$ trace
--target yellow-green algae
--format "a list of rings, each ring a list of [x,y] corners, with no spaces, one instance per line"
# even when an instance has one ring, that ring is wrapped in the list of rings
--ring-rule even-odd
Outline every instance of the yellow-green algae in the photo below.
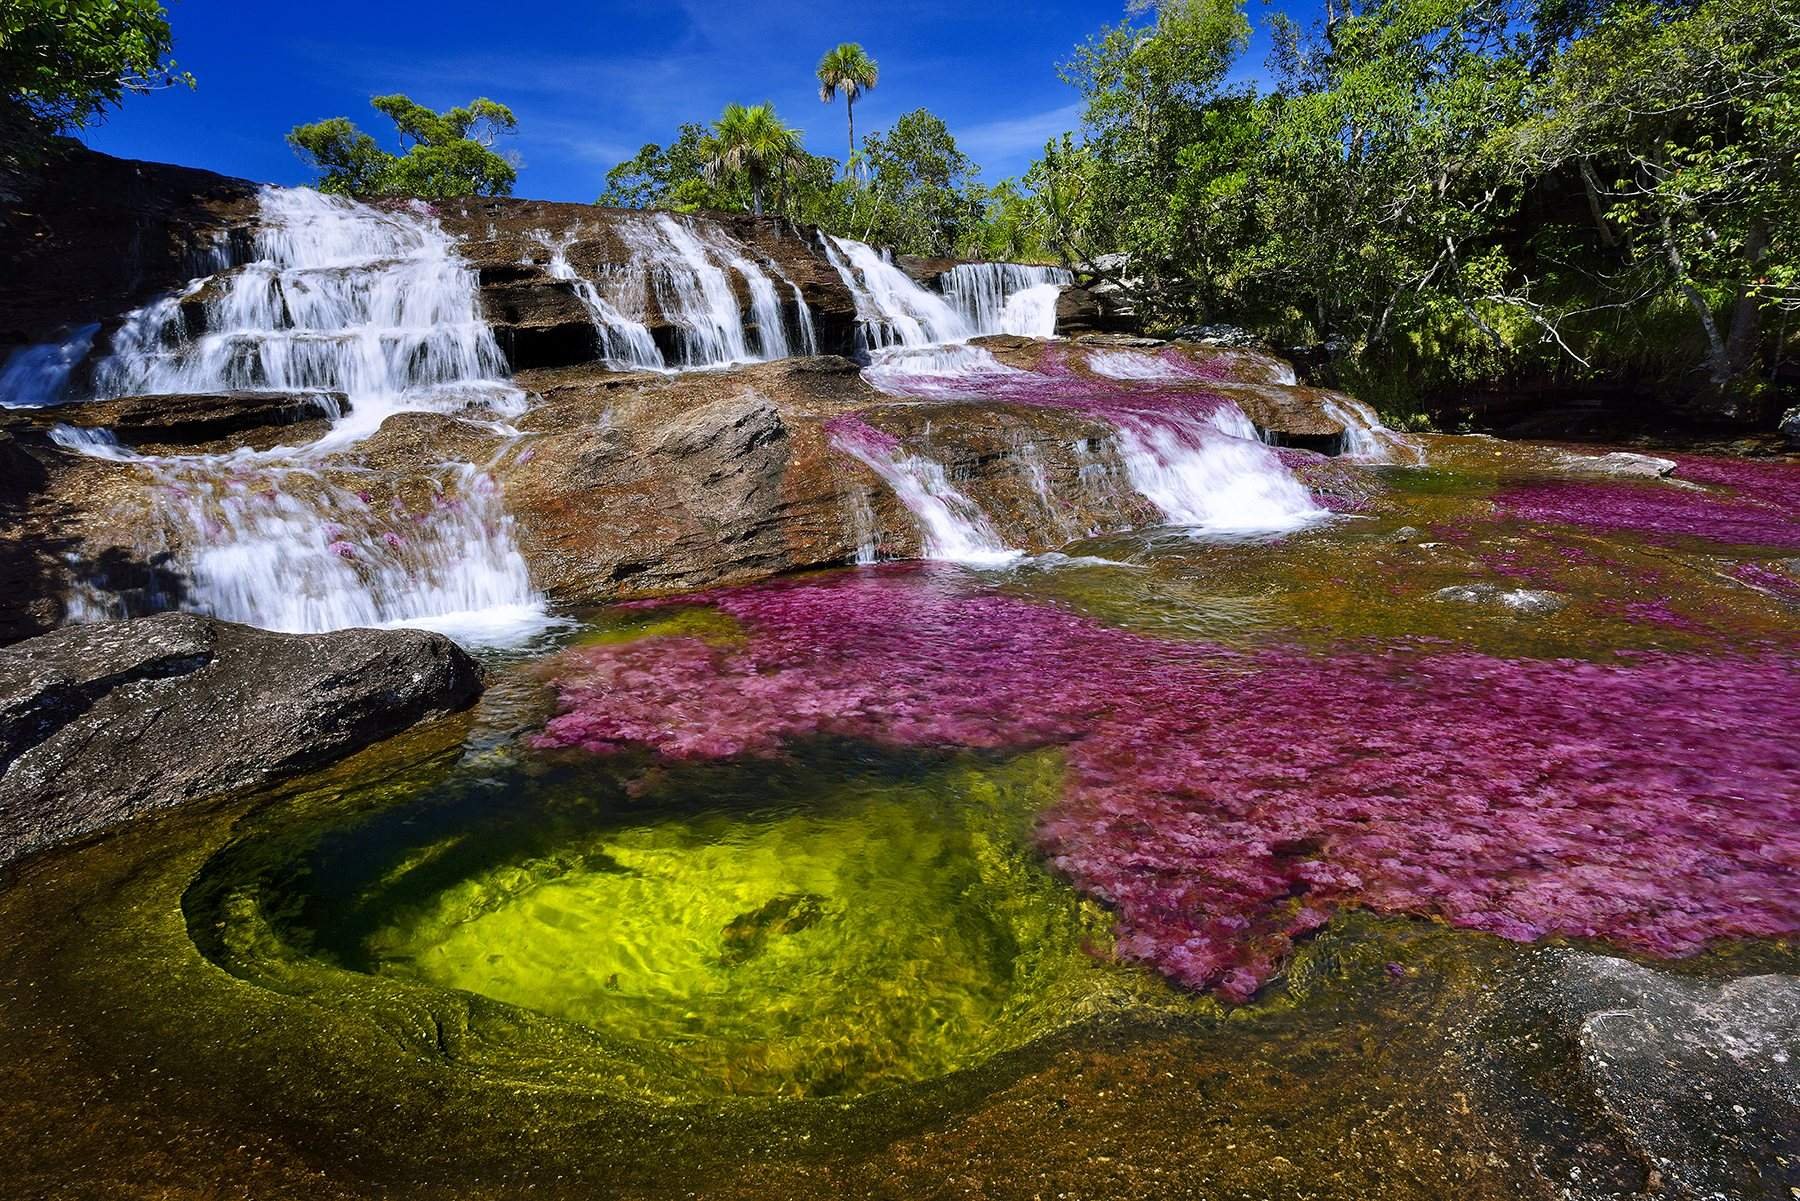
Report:
[[[829,762],[665,767],[620,780],[606,763],[583,761],[526,774],[503,769],[358,821],[254,831],[204,873],[187,900],[201,940],[224,966],[249,979],[277,981],[314,959],[409,984],[466,991],[571,1025],[570,1040],[617,1056],[611,1074],[630,1091],[658,1097],[843,1094],[943,1076],[1144,990],[1134,975],[1104,966],[1086,948],[1109,944],[1105,914],[1044,873],[1029,845],[1030,816],[1060,789],[1060,761],[1046,752],[1005,761],[851,762],[820,747]]]

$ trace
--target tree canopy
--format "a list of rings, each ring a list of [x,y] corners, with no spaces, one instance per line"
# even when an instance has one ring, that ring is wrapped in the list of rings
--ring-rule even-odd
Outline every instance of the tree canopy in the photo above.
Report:
[[[370,104],[394,122],[402,153],[397,155],[382,149],[375,139],[343,116],[296,127],[286,136],[291,147],[321,173],[316,185],[323,191],[361,197],[410,196],[439,199],[473,195],[509,195],[518,175],[515,165],[492,148],[499,137],[516,131],[516,119],[508,107],[485,98],[439,113],[398,93],[375,97]]]
[[[5,0],[0,3],[0,165],[16,168],[37,160],[53,136],[90,125],[128,95],[194,82],[171,58],[173,39],[165,10],[156,0]]]
[[[1312,27],[1275,15],[1272,87],[1228,84],[1249,28],[1234,0],[1135,4],[1127,20],[1077,48],[1064,70],[1086,99],[1082,136],[1055,140],[1029,176],[1049,240],[1072,265],[1117,253],[1155,323],[1208,320],[1238,321],[1285,340],[1331,344],[1351,382],[1376,395],[1516,378],[1635,379],[1662,393],[1710,393],[1716,414],[1748,413],[1763,401],[1788,335],[1770,332],[1771,317],[1798,309],[1795,189],[1800,176],[1800,3],[1792,0],[1374,0],[1330,5]]]
[[[800,139],[800,131],[784,124],[771,104],[749,106],[729,103],[699,147],[702,177],[714,187],[739,181],[747,188],[753,213],[761,215],[770,186],[781,186],[790,175],[803,169],[807,157]]]

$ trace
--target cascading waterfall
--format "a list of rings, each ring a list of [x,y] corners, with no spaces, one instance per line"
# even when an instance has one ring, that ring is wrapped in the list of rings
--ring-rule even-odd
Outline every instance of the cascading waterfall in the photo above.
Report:
[[[77,366],[87,357],[99,328],[99,324],[88,324],[77,328],[63,341],[23,347],[12,352],[0,368],[0,407],[13,408],[47,407],[61,403],[65,396],[70,378]]]
[[[1148,355],[1101,361],[1119,373],[1115,381],[1083,379],[1065,366],[1042,373],[1008,368],[979,346],[887,351],[864,374],[884,393],[915,399],[950,400],[985,399],[1073,410],[1106,422],[1115,429],[1114,445],[1124,480],[1162,513],[1166,523],[1208,533],[1240,534],[1289,532],[1327,516],[1272,450],[1260,442],[1254,426],[1239,407],[1216,395],[1192,392],[1193,374]]]
[[[859,340],[864,351],[872,352],[899,347],[920,347],[968,340],[975,333],[944,298],[921,287],[874,248],[857,241],[820,234],[822,248],[856,301]]]
[[[533,588],[493,480],[474,464],[447,464],[425,483],[429,498],[410,504],[396,495],[384,506],[353,485],[357,469],[332,461],[327,453],[371,434],[393,413],[423,410],[458,413],[477,408],[504,417],[524,411],[525,395],[504,381],[505,363],[480,312],[476,280],[436,222],[414,208],[387,211],[306,190],[265,188],[253,262],[206,279],[130,315],[94,374],[100,395],[327,391],[343,393],[350,408],[321,439],[305,447],[211,455],[141,456],[104,438],[58,429],[61,444],[144,474],[153,498],[151,524],[137,548],[139,560],[169,564],[181,595],[151,599],[273,629],[300,632],[364,625],[412,625],[443,629],[475,642],[517,641],[546,625],[543,599]],[[132,608],[122,581],[100,581],[72,598],[76,618],[119,617]],[[189,338],[184,308],[202,305],[205,331]]]
[[[1047,338],[1056,335],[1056,304],[1063,287],[1073,283],[1073,275],[1063,268],[1001,263],[961,264],[944,273],[941,284],[945,298],[975,335],[1005,334]]]
[[[1160,510],[1169,524],[1209,533],[1242,534],[1274,534],[1299,529],[1326,516],[1305,487],[1258,438],[1253,422],[1235,405],[1223,405],[1204,416],[1171,413],[1152,417],[1127,417],[1118,421],[1119,453],[1132,487]]]
[[[1345,396],[1338,400],[1327,400],[1321,405],[1325,413],[1342,424],[1345,430],[1342,454],[1345,458],[1372,463],[1395,463],[1420,466],[1426,463],[1426,453],[1419,441],[1384,427],[1374,410],[1361,401]]]
[[[594,283],[580,276],[568,259],[567,252],[574,234],[555,241],[547,234],[539,234],[536,239],[550,252],[546,268],[552,278],[570,281],[577,296],[588,310],[599,340],[602,360],[610,367],[621,370],[667,370],[667,363],[643,321],[626,315],[598,290]]]
[[[855,418],[833,420],[826,428],[833,446],[863,462],[891,487],[901,502],[921,525],[924,558],[993,567],[1017,561],[1024,553],[1008,546],[992,527],[978,506],[951,483],[942,465],[928,459],[902,453],[899,440]],[[870,545],[872,554],[872,539],[858,545]]]
[[[633,258],[619,277],[621,285],[645,288],[666,320],[677,330],[679,348],[674,366],[685,368],[718,367],[784,358],[795,351],[788,333],[786,312],[775,281],[744,245],[718,227],[665,214],[627,220],[619,231]],[[817,341],[811,314],[798,287],[783,277],[792,295],[801,353],[816,353]],[[750,297],[754,344],[731,279],[741,278]]]

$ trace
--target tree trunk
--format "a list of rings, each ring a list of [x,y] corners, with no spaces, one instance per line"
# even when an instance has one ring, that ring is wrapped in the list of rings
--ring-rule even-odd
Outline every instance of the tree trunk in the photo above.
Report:
[[[1611,249],[1616,246],[1616,239],[1610,224],[1606,218],[1601,198],[1601,191],[1599,183],[1588,159],[1583,158],[1578,161],[1578,165],[1591,216],[1598,232],[1601,244],[1604,248]]]
[[[1702,326],[1708,341],[1708,371],[1711,382],[1716,386],[1723,386],[1731,376],[1726,348],[1713,315],[1705,299],[1690,280],[1685,262],[1674,240],[1671,219],[1664,211],[1659,217],[1665,254],[1675,274],[1677,286],[1694,310]]]
[[[1763,307],[1750,282],[1746,281],[1739,291],[1733,310],[1725,347],[1725,356],[1728,370],[1733,378],[1748,374],[1761,343]],[[1766,225],[1759,220],[1753,222],[1748,232],[1745,247],[1749,277],[1754,278],[1759,271],[1767,251],[1768,235]]]
[[[854,162],[855,154],[854,121],[854,95],[847,95],[848,152],[845,164],[846,180],[850,179],[855,172]]]

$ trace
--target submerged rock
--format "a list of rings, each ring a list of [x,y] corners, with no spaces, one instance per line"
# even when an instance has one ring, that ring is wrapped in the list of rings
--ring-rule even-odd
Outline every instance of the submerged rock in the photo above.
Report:
[[[1546,590],[1524,589],[1508,589],[1492,583],[1447,586],[1434,594],[1441,601],[1476,605],[1499,606],[1522,613],[1542,614],[1555,612],[1565,607],[1567,602],[1564,597]]]
[[[1600,455],[1568,454],[1559,463],[1569,471],[1576,474],[1638,479],[1655,479],[1669,476],[1680,466],[1676,460],[1629,452],[1611,452]]]
[[[1608,956],[1560,951],[1550,985],[1578,1050],[1580,1076],[1610,1124],[1651,1164],[1662,1195],[1681,1197],[1787,1197],[1800,1141],[1800,977],[1769,974],[1716,983],[1684,979]]]
[[[189,614],[172,613],[122,623],[72,626],[0,650],[0,864],[147,813],[217,793],[269,783],[331,762],[421,721],[466,707],[481,691],[481,668],[448,638],[424,631],[355,629],[322,635],[278,634]]]

